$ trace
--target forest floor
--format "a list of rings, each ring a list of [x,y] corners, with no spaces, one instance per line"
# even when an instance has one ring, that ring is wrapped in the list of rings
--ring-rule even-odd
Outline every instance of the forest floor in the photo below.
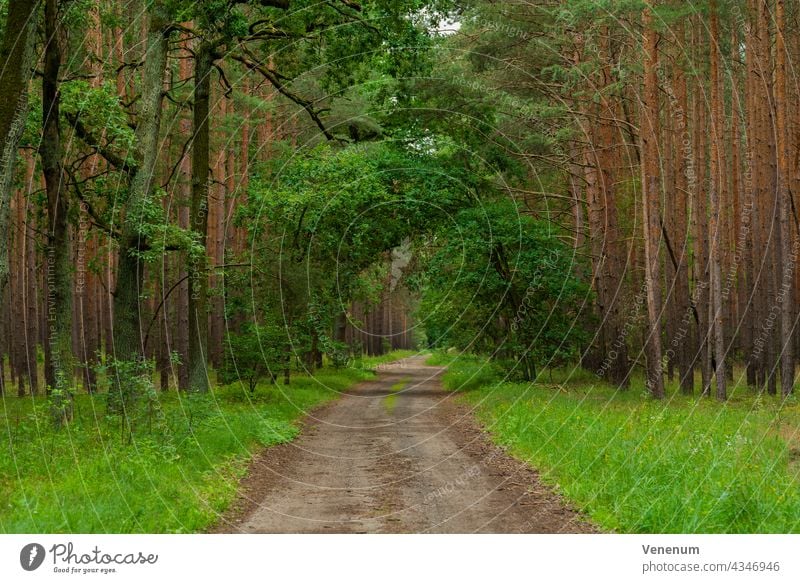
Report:
[[[323,406],[306,419],[301,435],[294,441],[265,449],[252,463],[241,485],[241,496],[216,527],[214,532],[268,533],[324,533],[435,532],[440,533],[505,532],[571,533],[590,532],[597,530],[540,481],[535,471],[491,442],[477,424],[471,410],[442,388],[440,377],[445,368],[425,365],[423,355],[382,366],[377,379],[360,383],[337,400]]]

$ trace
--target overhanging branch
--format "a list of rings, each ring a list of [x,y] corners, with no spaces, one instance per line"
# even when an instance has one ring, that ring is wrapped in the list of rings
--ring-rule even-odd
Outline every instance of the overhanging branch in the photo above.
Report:
[[[277,91],[295,103],[303,107],[326,138],[331,141],[336,140],[323,123],[319,115],[321,110],[315,108],[313,102],[303,98],[287,89],[281,80],[277,72],[257,61],[257,59],[246,47],[242,47],[243,51],[247,54],[248,58],[243,55],[233,53],[229,56],[239,62],[245,65],[248,69],[257,71],[273,85]]]

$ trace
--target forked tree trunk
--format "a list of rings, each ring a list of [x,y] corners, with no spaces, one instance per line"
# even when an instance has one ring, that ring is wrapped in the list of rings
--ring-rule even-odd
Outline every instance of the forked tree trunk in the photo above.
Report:
[[[119,360],[133,360],[143,357],[142,336],[140,310],[140,295],[142,291],[144,267],[139,253],[147,248],[147,242],[140,231],[140,224],[146,220],[147,208],[150,202],[154,173],[160,152],[158,148],[163,96],[163,79],[166,68],[170,24],[157,6],[152,9],[147,32],[142,84],[136,132],[136,143],[134,154],[138,169],[131,181],[120,241],[116,288],[114,296],[114,357]]]

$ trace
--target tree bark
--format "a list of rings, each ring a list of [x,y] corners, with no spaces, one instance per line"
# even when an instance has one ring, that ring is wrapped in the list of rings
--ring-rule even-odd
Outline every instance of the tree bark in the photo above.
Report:
[[[781,393],[784,398],[791,394],[794,382],[795,358],[793,343],[793,312],[795,255],[793,252],[791,224],[789,220],[792,209],[790,185],[790,158],[788,128],[787,61],[785,0],[775,0],[776,22],[776,36],[775,101],[777,142],[779,217],[781,237],[780,242],[780,260],[781,284],[778,290],[781,316],[781,349],[780,353],[781,373]]]
[[[675,97],[675,140],[676,144],[675,199],[676,203],[674,229],[676,236],[674,243],[677,260],[675,299],[676,309],[678,316],[678,337],[672,340],[676,342],[679,382],[682,393],[691,394],[694,388],[692,320],[689,280],[689,265],[690,243],[688,218],[689,214],[688,201],[689,197],[688,158],[691,154],[691,142],[688,125],[688,95],[686,75],[683,70],[683,59],[676,64],[674,75]],[[685,45],[685,29],[681,22],[676,31],[680,51]]]
[[[45,26],[46,40],[42,86],[42,115],[43,133],[40,152],[47,196],[47,235],[46,284],[47,328],[46,341],[50,349],[50,357],[45,376],[52,396],[54,419],[59,426],[68,423],[72,417],[72,385],[74,373],[74,360],[72,352],[72,299],[70,250],[67,219],[68,205],[61,145],[59,76],[61,65],[61,29],[58,12],[58,0],[45,0]]]
[[[702,91],[700,79],[696,79],[692,95],[694,163],[693,182],[690,189],[693,199],[692,227],[694,235],[694,286],[693,295],[697,314],[696,351],[693,357],[693,363],[699,360],[701,372],[701,391],[704,395],[709,391],[712,375],[709,348],[709,251],[707,222],[706,159],[705,153],[706,131],[705,99]],[[695,38],[696,60],[701,63],[705,58],[702,23],[696,18],[693,28],[698,36]]]
[[[661,236],[660,219],[660,210],[659,165],[657,140],[659,133],[659,104],[657,71],[658,63],[658,34],[653,26],[652,8],[648,7],[644,13],[644,79],[643,116],[641,128],[642,140],[642,174],[644,246],[645,252],[645,275],[647,291],[648,325],[646,344],[647,352],[647,387],[654,398],[659,399],[665,397],[662,369],[661,331],[660,327],[661,305],[661,284],[659,244]]]
[[[720,216],[727,210],[722,207],[721,194],[723,187],[723,149],[721,145],[724,138],[724,124],[722,107],[721,82],[719,71],[720,50],[719,45],[719,22],[716,0],[710,0],[710,28],[711,52],[710,56],[711,92],[710,183],[709,202],[711,209],[709,216],[709,228],[711,239],[710,259],[711,305],[713,340],[716,370],[716,397],[721,400],[727,399],[725,364],[726,349],[724,331],[724,306],[722,300],[721,244],[723,237]]]
[[[207,242],[209,175],[209,120],[210,80],[212,65],[212,46],[206,41],[201,41],[195,51],[195,81],[193,103],[192,172],[192,192],[190,226],[204,252],[200,255],[190,255],[188,267],[189,271],[189,386],[192,391],[205,392],[209,389],[207,365],[208,333],[208,316],[207,312],[208,292],[208,273],[207,269],[208,255]]]
[[[140,224],[146,220],[146,211],[150,200],[155,169],[159,154],[158,146],[163,96],[163,79],[166,68],[170,24],[157,5],[152,8],[146,35],[146,47],[141,95],[137,118],[135,156],[137,170],[130,183],[128,204],[122,226],[114,301],[114,357],[119,360],[133,360],[143,357],[143,340],[141,327],[140,298],[143,286],[143,264],[139,253],[147,248],[147,243],[140,230]]]

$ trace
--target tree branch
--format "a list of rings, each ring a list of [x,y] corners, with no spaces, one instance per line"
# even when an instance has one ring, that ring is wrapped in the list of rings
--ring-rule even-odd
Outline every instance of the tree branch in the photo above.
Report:
[[[287,89],[281,81],[277,72],[260,63],[256,62],[255,57],[246,47],[241,47],[251,59],[249,59],[242,55],[233,53],[229,56],[239,62],[245,65],[248,69],[257,71],[263,75],[275,88],[280,93],[292,101],[304,108],[326,138],[331,141],[336,139],[324,125],[319,116],[320,110],[315,108],[312,101],[303,98]]]
[[[135,174],[138,169],[136,163],[125,158],[109,149],[101,144],[101,140],[90,131],[83,123],[78,114],[68,113],[64,113],[65,117],[80,138],[84,142],[107,161],[119,170],[131,175]]]

